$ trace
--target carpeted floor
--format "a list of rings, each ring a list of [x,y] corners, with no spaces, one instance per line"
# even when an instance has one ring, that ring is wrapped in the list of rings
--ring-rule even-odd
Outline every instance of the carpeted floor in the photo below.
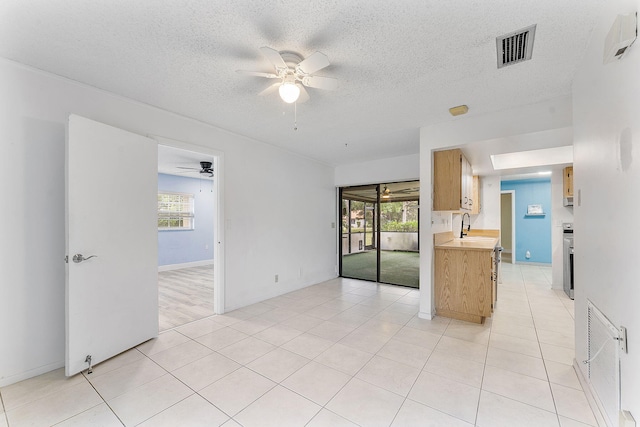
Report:
[[[394,284],[419,288],[419,252],[389,251],[381,251],[381,263],[380,282]],[[376,250],[363,252],[354,254],[344,255],[342,259],[342,276],[344,277],[376,281]]]

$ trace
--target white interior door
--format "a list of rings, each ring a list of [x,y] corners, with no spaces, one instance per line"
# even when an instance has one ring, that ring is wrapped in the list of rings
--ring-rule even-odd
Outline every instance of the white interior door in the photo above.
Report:
[[[96,364],[158,335],[157,234],[157,144],[154,140],[71,114],[68,125],[66,156],[66,251],[68,255],[66,289],[66,376],[73,375],[87,368],[86,358],[90,354],[92,364]],[[78,263],[72,260],[79,253],[85,258],[96,256]]]

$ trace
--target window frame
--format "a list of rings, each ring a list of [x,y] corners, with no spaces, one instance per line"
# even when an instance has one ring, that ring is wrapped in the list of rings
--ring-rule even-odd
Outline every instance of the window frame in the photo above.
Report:
[[[158,195],[157,224],[158,231],[193,231],[195,228],[195,195],[192,193],[187,193],[159,190]],[[175,200],[165,201],[161,200],[161,196],[178,196],[182,198],[186,198],[186,200]],[[168,209],[162,209],[161,204],[169,204]],[[161,221],[167,221],[167,225],[161,226]],[[179,207],[179,210],[172,210],[171,206]],[[172,221],[177,223],[177,225],[171,226]]]

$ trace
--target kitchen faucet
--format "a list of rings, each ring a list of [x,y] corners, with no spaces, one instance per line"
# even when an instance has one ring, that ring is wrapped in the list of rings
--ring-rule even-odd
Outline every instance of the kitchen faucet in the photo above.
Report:
[[[466,215],[469,221],[467,228],[467,232],[470,231],[470,214],[465,212],[462,216],[461,230],[460,234],[460,238],[464,238],[463,237],[468,234],[464,232],[464,219]]]

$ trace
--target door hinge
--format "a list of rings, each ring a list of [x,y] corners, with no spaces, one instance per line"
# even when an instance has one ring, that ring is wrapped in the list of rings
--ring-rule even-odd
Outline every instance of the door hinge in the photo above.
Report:
[[[66,254],[64,259],[66,264],[67,263],[68,265],[69,260],[69,256],[67,255]]]

